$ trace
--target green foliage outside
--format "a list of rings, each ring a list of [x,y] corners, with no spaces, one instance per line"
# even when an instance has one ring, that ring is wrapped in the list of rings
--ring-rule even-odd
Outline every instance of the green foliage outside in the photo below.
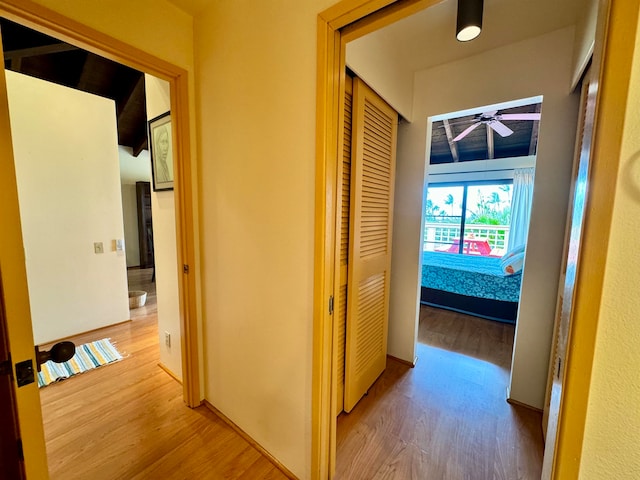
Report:
[[[510,221],[510,204],[502,200],[498,192],[494,191],[489,194],[483,194],[479,187],[472,197],[471,190],[474,187],[469,187],[469,198],[473,197],[477,200],[473,206],[468,200],[467,207],[467,213],[466,224],[473,224],[496,225],[509,225]],[[449,194],[444,198],[444,205],[437,205],[431,199],[427,198],[425,212],[427,223],[460,223],[460,216],[453,215],[455,203],[453,195]],[[497,187],[504,192],[509,193],[512,185],[501,185]]]

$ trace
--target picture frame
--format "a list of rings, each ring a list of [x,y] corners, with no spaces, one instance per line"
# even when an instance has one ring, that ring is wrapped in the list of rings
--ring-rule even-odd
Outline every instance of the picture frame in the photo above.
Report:
[[[153,191],[158,191],[173,190],[174,186],[174,175],[171,116],[169,111],[148,121],[148,128],[149,150],[151,161]]]

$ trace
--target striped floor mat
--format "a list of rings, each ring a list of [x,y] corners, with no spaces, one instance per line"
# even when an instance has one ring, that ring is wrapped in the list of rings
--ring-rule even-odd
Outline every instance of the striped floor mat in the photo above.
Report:
[[[44,387],[51,383],[65,379],[77,374],[114,362],[121,360],[123,357],[108,339],[104,339],[78,346],[76,346],[76,354],[69,361],[62,363],[56,363],[48,361],[42,365],[41,372],[38,372],[38,383],[39,387]]]

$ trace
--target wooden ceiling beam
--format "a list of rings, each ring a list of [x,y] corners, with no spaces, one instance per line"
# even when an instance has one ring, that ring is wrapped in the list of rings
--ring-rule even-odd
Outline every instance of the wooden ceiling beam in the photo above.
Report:
[[[535,119],[532,123],[532,130],[530,143],[529,150],[529,155],[535,155],[537,147],[538,138],[539,134],[539,127],[540,121]],[[542,103],[537,103],[534,109],[534,113],[541,113],[541,109]]]
[[[79,50],[75,46],[63,43],[56,43],[54,44],[8,51],[4,51],[4,59],[13,61],[29,57],[65,52],[70,51]]]
[[[448,120],[444,118],[443,122],[450,150],[453,158],[453,162],[455,163],[459,162],[459,155],[457,145],[455,141],[454,143],[454,138],[452,130]]]
[[[117,99],[117,108],[118,122],[122,119],[123,114],[129,105],[139,101],[144,98],[145,95],[144,74],[140,73],[140,74],[136,81],[129,84],[127,91],[121,98]]]
[[[148,145],[148,141],[145,133],[144,138],[141,138],[139,143],[135,146],[132,149],[132,153],[134,157],[137,157],[143,150],[147,149]]]
[[[535,154],[537,145],[539,129],[539,121],[535,119],[532,123],[532,131],[529,149],[529,155],[533,155]]]
[[[487,158],[490,159],[494,159],[495,156],[494,137],[493,129],[487,124],[486,126],[487,144]]]

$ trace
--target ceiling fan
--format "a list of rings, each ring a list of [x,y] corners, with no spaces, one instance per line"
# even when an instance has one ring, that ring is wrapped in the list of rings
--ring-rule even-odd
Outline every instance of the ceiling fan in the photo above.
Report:
[[[498,114],[498,111],[488,111],[477,115],[474,119],[474,123],[452,140],[458,142],[465,137],[480,125],[485,124],[503,137],[507,137],[515,132],[501,122],[504,120],[540,120],[542,114],[538,113],[525,113],[503,114]]]

